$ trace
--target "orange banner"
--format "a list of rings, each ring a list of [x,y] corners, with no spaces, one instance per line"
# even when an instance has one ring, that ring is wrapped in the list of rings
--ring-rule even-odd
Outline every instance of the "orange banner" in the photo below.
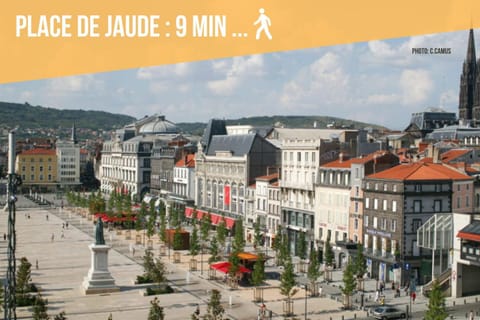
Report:
[[[0,6],[0,83],[12,82],[142,67],[147,66],[307,48],[371,40],[450,31],[480,27],[480,1],[466,0],[412,0],[396,1],[374,0],[326,1],[248,0],[236,1],[204,0],[200,1],[116,0],[24,0],[20,1],[4,1]]]

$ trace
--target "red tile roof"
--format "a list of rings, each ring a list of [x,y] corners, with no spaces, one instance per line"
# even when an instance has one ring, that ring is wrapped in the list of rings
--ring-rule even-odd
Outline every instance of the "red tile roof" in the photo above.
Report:
[[[470,152],[472,150],[466,149],[452,149],[441,154],[441,160],[444,162],[449,162]]]
[[[368,178],[388,179],[397,180],[407,180],[411,181],[420,180],[471,180],[472,178],[453,169],[447,167],[442,164],[421,162],[417,162],[415,163],[399,165],[376,174],[369,175]]]
[[[337,159],[337,160],[321,165],[321,167],[328,168],[350,168],[352,163],[353,159],[343,160]]]
[[[54,149],[49,149],[35,148],[37,149],[32,149],[23,151],[19,154],[23,155],[56,155],[56,150]]]
[[[178,161],[177,162],[175,166],[178,167],[184,167],[191,168],[195,168],[195,158],[194,154],[189,154],[185,157],[187,158],[183,158]],[[185,162],[186,159],[186,164]]]
[[[355,158],[351,160],[351,163],[360,164],[364,164],[370,161],[371,161],[376,157],[381,157],[385,155],[390,152],[384,151],[377,151],[364,156]]]

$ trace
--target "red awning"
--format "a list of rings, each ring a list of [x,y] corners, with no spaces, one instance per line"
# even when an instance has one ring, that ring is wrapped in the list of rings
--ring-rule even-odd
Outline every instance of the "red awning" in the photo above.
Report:
[[[480,235],[478,234],[469,233],[460,231],[456,236],[462,239],[469,240],[473,241],[480,242]]]
[[[209,213],[212,225],[218,225],[223,217],[225,221],[226,226],[228,229],[232,229],[235,223],[235,219],[227,217],[224,217],[220,215],[212,213]],[[193,208],[189,207],[185,207],[185,216],[189,218],[193,217]],[[196,209],[196,216],[197,220],[201,220],[204,214],[208,214],[206,213],[208,212],[201,210]]]
[[[211,263],[210,268],[211,268],[226,274],[228,271],[230,267],[230,262],[220,262],[212,264]],[[251,271],[251,270],[241,265],[240,265],[238,273],[250,273]]]

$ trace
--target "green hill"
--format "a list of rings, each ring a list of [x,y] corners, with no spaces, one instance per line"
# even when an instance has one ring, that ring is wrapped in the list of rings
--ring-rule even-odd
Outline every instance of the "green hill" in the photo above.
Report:
[[[350,120],[327,116],[279,116],[246,117],[238,119],[227,119],[226,121],[227,125],[242,125],[265,126],[283,125],[284,127],[291,128],[312,128],[316,122],[316,128],[327,128],[328,125],[333,125],[337,128],[350,128],[359,129],[369,127],[381,130],[386,130],[386,128],[378,125],[371,124]],[[206,123],[195,122],[193,123],[176,123],[183,132],[199,135],[203,134],[203,130],[206,128]]]
[[[108,130],[121,127],[126,124],[133,122],[135,118],[128,116],[100,111],[72,110],[63,110],[38,106],[33,106],[27,103],[23,104],[4,102],[0,102],[0,127],[13,128],[19,126],[22,128],[36,129],[37,128],[70,128],[74,122],[78,128],[82,128],[95,130],[100,129]]]

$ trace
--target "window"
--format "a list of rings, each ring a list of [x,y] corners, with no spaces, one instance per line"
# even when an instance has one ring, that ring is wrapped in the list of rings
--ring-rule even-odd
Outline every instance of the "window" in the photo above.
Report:
[[[365,216],[364,219],[364,226],[367,227],[368,227],[369,223],[369,216]]]
[[[367,208],[368,210],[369,206],[369,198],[366,198],[365,201],[365,208]]]
[[[378,190],[378,183],[375,183],[375,190]]]
[[[383,191],[388,191],[388,186],[389,185],[385,184],[383,186]]]
[[[366,184],[366,189],[368,190],[370,188],[370,184],[368,181]]]
[[[387,220],[386,218],[382,218],[382,229],[385,230],[387,229]]]
[[[376,228],[377,228],[378,222],[378,218],[377,217],[373,217],[373,227]]]
[[[43,172],[43,166],[40,166],[39,169],[40,172]]]
[[[315,162],[315,152],[312,152],[312,162]]]
[[[374,201],[374,210],[377,210],[378,208],[378,199],[375,198]]]
[[[305,162],[308,162],[308,152],[305,152]]]
[[[422,190],[422,189],[421,185],[418,185],[418,184],[414,186],[415,193],[416,192],[421,192]]]
[[[22,171],[25,172],[26,171],[26,167],[24,166],[22,166]]]
[[[391,222],[391,230],[392,232],[396,232],[396,227],[397,227],[396,225],[397,223],[395,219],[392,219]]]
[[[354,204],[354,212],[357,213],[358,211],[358,201],[355,201]]]
[[[461,201],[460,197],[457,197],[457,208],[460,208],[461,206]]]
[[[293,162],[293,152],[290,152],[290,162]]]
[[[412,232],[415,232],[415,234],[417,230],[421,227],[422,223],[422,219],[413,219],[412,224]]]
[[[442,210],[442,201],[440,200],[434,200],[434,212],[441,212]]]
[[[355,188],[355,196],[358,197],[359,195],[359,188],[357,185]]]
[[[359,176],[359,168],[355,168],[355,178],[357,178],[358,180]]]
[[[466,207],[469,207],[469,198],[467,195],[465,200],[466,202]]]
[[[392,187],[393,191],[393,192],[397,192],[397,185],[393,185],[393,189]]]
[[[284,159],[282,160],[287,161],[287,152],[284,152]]]
[[[32,165],[30,171],[35,171],[35,167],[33,166]]]
[[[30,178],[31,181],[35,180],[35,179],[34,175],[31,175]]]
[[[355,218],[354,221],[354,229],[357,230],[358,230],[358,218]]]
[[[297,152],[297,162],[301,162],[301,152]]]
[[[460,191],[461,187],[460,189],[460,185],[457,185],[457,191]]]
[[[414,213],[419,213],[423,211],[421,211],[422,209],[422,201],[420,200],[414,200],[414,205],[413,210],[414,208]]]
[[[341,183],[341,173],[337,173],[337,184],[340,185]]]
[[[392,212],[396,212],[397,210],[397,201],[393,200],[392,203]]]
[[[385,198],[383,201],[383,210],[386,211],[387,209],[387,201]]]

